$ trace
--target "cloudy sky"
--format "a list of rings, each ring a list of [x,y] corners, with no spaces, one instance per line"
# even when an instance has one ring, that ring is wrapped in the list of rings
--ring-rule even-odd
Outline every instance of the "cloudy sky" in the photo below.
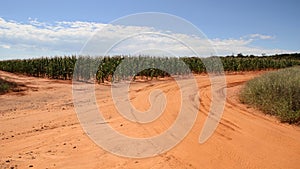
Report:
[[[13,0],[1,0],[0,5],[0,59],[32,58],[33,57],[63,55],[80,54],[86,45],[95,48],[88,43],[97,35],[99,41],[94,41],[95,45],[101,46],[106,49],[115,42],[122,40],[123,41],[114,47],[110,54],[152,54],[156,55],[170,53],[174,55],[194,55],[183,45],[178,40],[185,42],[187,46],[195,48],[204,55],[209,55],[213,53],[209,47],[213,47],[218,55],[229,55],[238,53],[259,55],[263,53],[267,54],[300,52],[300,24],[299,20],[300,12],[300,1],[294,0],[259,0],[246,1],[236,0],[219,1],[215,0],[200,1],[192,0],[153,0],[149,1],[143,0],[103,1],[89,0],[82,1],[34,0],[21,1]],[[172,14],[166,18],[160,17],[140,18],[133,21],[127,20],[125,16],[145,12],[158,12]],[[193,26],[200,30],[201,34],[195,33]],[[160,54],[158,50],[165,51]]]

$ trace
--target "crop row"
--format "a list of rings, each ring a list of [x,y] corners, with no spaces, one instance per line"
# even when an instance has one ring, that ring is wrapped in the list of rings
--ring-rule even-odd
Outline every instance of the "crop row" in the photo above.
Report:
[[[46,57],[34,59],[10,60],[0,61],[0,70],[6,71],[14,73],[19,73],[31,76],[40,77],[44,77],[56,79],[62,79],[66,80],[70,79],[85,80],[95,79],[100,83],[105,81],[120,80],[130,79],[139,76],[143,78],[151,78],[163,77],[173,75],[185,75],[191,72],[196,73],[216,72],[227,71],[227,72],[263,70],[284,68],[296,65],[300,65],[300,54],[292,54],[288,55],[278,55],[261,57],[249,56],[245,56],[233,57],[235,56],[202,58],[194,57],[157,57],[143,56],[133,57],[125,56],[103,57],[78,57],[74,56],[54,57]]]

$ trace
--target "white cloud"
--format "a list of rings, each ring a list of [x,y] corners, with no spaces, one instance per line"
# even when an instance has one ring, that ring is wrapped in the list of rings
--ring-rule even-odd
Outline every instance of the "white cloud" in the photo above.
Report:
[[[10,49],[11,47],[11,46],[3,44],[0,44],[0,47],[6,49]]]
[[[248,37],[256,39],[260,39],[264,40],[271,39],[275,39],[275,37],[273,36],[268,35],[256,34],[251,34],[245,37]]]
[[[52,25],[44,23],[41,23],[36,20],[31,20],[26,24],[20,23],[13,21],[5,21],[4,19],[0,19],[0,42],[8,44],[13,48],[21,48],[25,45],[26,46],[34,46],[37,48],[46,48],[50,50],[66,52],[71,52],[79,49],[88,38],[93,34],[95,30],[104,26],[104,24],[93,23],[85,22],[58,22]]]
[[[66,55],[78,53],[91,36],[97,37],[98,42],[108,42],[104,45],[100,46],[95,43],[95,46],[91,45],[91,49],[106,49],[112,46],[116,40],[124,39],[111,50],[111,54],[152,54],[147,52],[159,51],[155,54],[161,53],[163,55],[172,53],[176,55],[194,55],[187,46],[194,48],[199,53],[206,56],[212,54],[212,46],[217,50],[218,55],[229,55],[233,53],[254,54],[261,54],[290,53],[295,51],[275,49],[266,49],[259,47],[253,47],[252,43],[257,40],[265,40],[274,39],[274,36],[258,34],[247,35],[237,39],[211,39],[209,40],[185,34],[173,33],[167,30],[164,32],[151,27],[129,26],[111,25],[93,22],[85,22],[77,21],[71,22],[63,21],[52,23],[53,24],[40,22],[36,19],[29,18],[28,23],[23,23],[7,20],[0,18],[0,57],[7,56],[7,51],[3,53],[3,49],[7,50],[11,50],[10,55],[13,56],[22,53],[22,56],[28,56],[30,57],[46,55],[51,56],[58,54]],[[153,34],[139,34],[139,32],[156,32]],[[105,30],[97,34],[94,33],[105,27]],[[186,43],[179,43],[178,39]],[[135,35],[130,38],[125,38],[131,35]]]
[[[277,48],[271,49],[264,48],[257,46],[253,46],[252,43],[258,40],[266,40],[275,39],[275,36],[264,35],[260,34],[251,34],[242,37],[238,39],[215,39],[211,40],[212,43],[218,52],[219,54],[224,55],[236,54],[241,53],[249,55],[253,54],[256,55],[266,54],[270,55],[274,54],[291,53],[295,53],[300,51],[295,51],[280,49],[275,49]]]

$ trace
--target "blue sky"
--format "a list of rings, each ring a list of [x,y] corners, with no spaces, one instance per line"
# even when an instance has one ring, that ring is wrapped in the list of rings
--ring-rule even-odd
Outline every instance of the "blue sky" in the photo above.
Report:
[[[300,14],[300,1],[296,0],[253,0],[249,1],[237,0],[210,0],[205,1],[187,0],[125,0],[121,1],[113,0],[108,1],[94,0],[87,0],[83,1],[75,0],[71,1],[51,0],[28,0],[24,1],[18,0],[2,0],[0,3],[0,14],[1,24],[6,26],[0,27],[0,59],[29,57],[32,56],[68,54],[79,52],[71,50],[78,48],[82,43],[75,45],[77,47],[71,47],[73,43],[67,44],[64,48],[71,48],[68,50],[61,50],[47,42],[47,46],[39,42],[41,36],[48,36],[41,33],[35,36],[31,36],[26,30],[32,28],[32,32],[39,32],[39,28],[45,30],[44,25],[50,25],[56,28],[58,23],[67,22],[67,26],[80,22],[77,26],[83,23],[106,24],[121,17],[131,14],[143,12],[160,12],[172,14],[185,19],[193,24],[201,30],[215,45],[227,43],[231,44],[232,49],[227,49],[231,47],[226,45],[226,50],[219,47],[220,54],[224,55],[234,53],[258,54],[261,53],[273,54],[271,53],[300,52],[300,24],[299,20]],[[11,38],[14,33],[12,30],[19,32],[25,31],[24,34],[29,34],[25,40],[19,37]],[[83,41],[87,41],[87,37],[81,36]],[[61,23],[59,26],[65,26]],[[11,28],[11,32],[7,31]],[[76,40],[80,40],[79,36]],[[28,49],[25,48],[31,45]]]

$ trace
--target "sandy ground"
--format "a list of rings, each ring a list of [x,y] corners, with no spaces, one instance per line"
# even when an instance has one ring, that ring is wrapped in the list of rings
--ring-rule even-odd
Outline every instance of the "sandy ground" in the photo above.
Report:
[[[80,168],[150,168],[154,169],[169,168],[270,168],[300,168],[300,128],[292,125],[278,123],[276,119],[240,103],[237,97],[238,92],[245,82],[261,73],[247,73],[227,75],[227,98],[224,113],[221,121],[213,135],[203,144],[198,144],[198,139],[210,106],[211,92],[210,83],[206,75],[196,75],[201,102],[196,122],[191,131],[177,146],[165,153],[152,158],[136,159],[120,157],[105,151],[94,143],[83,130],[75,112],[72,96],[72,85],[70,81],[62,81],[36,78],[0,72],[0,76],[26,85],[25,91],[8,93],[0,96],[0,168]],[[172,79],[156,80],[148,82],[135,82],[130,85],[130,96],[132,104],[139,110],[144,111],[148,109],[150,105],[147,98],[150,92],[155,89],[159,89],[164,92],[168,101],[164,114],[155,121],[148,124],[138,124],[130,122],[118,115],[111,97],[110,85],[97,85],[96,90],[97,102],[102,111],[104,116],[112,127],[119,132],[134,137],[147,137],[159,134],[168,128],[174,121],[177,115],[176,110],[180,104],[178,87]]]

